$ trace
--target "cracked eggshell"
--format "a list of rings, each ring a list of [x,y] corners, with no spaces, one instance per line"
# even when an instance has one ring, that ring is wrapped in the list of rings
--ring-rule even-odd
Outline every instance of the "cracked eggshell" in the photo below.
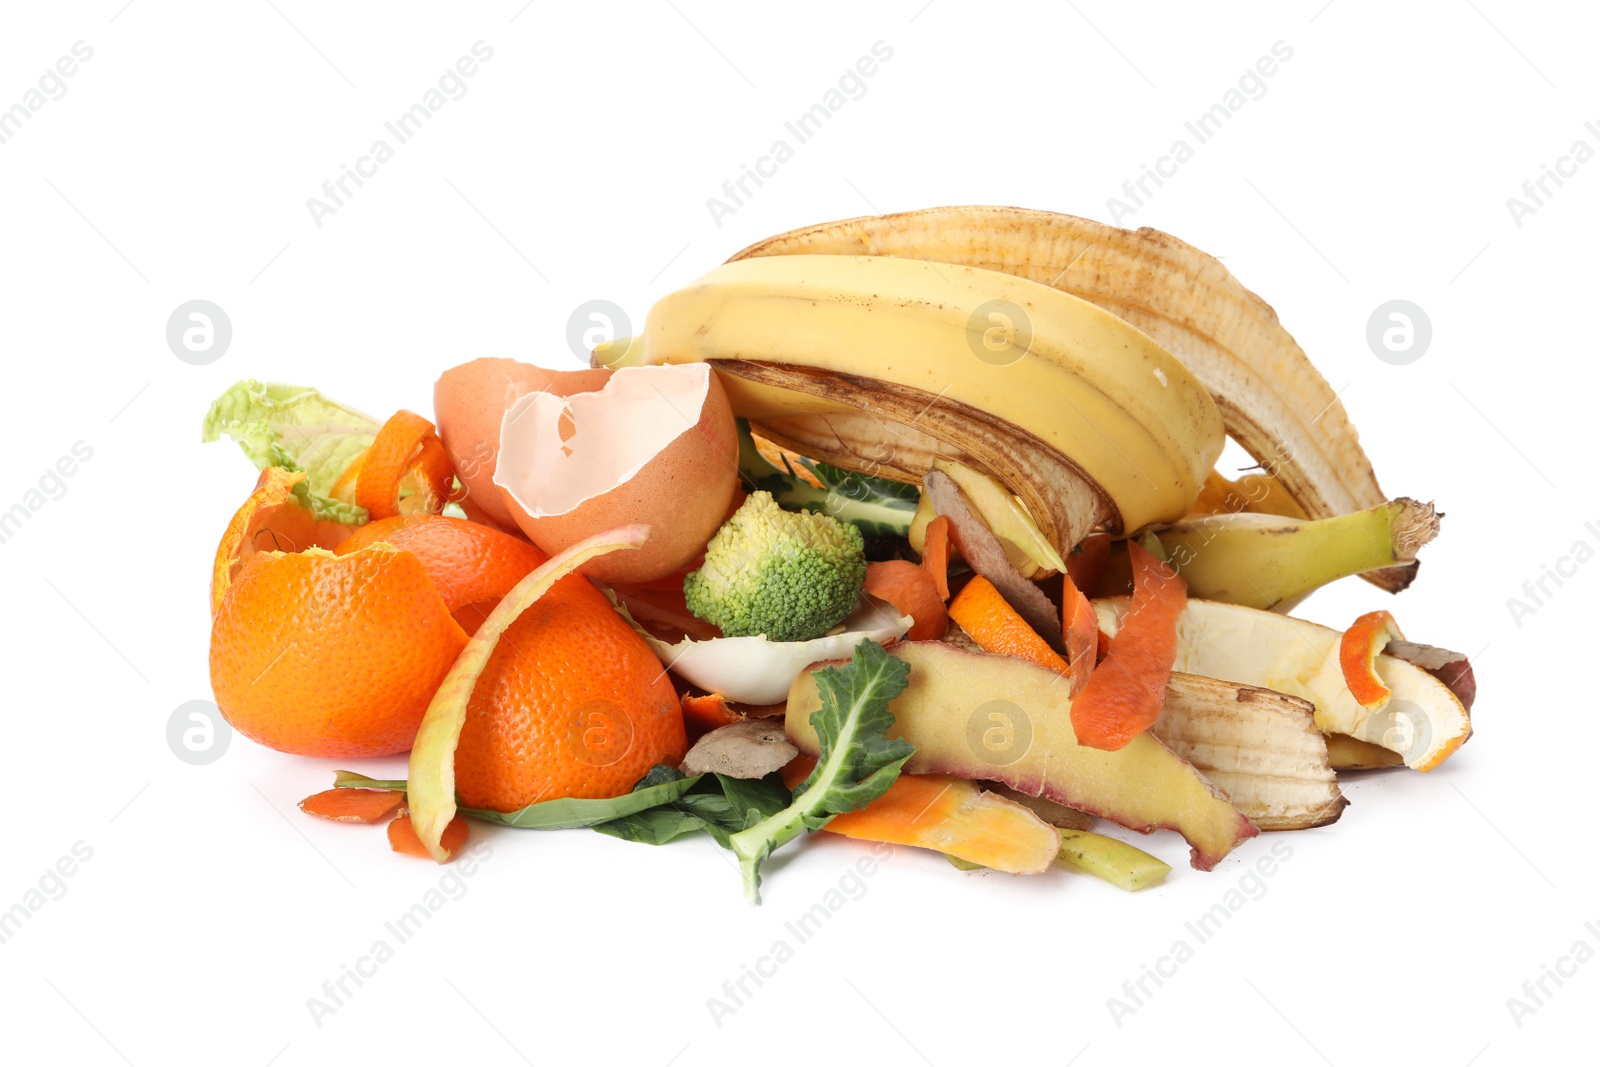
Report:
[[[499,461],[492,479],[517,526],[537,545],[553,554],[601,530],[622,524],[641,523],[651,526],[651,537],[642,549],[599,557],[584,565],[583,573],[609,583],[653,581],[682,569],[695,559],[727,515],[738,482],[736,429],[731,407],[716,374],[704,363],[623,368],[612,372],[602,388],[563,396],[550,392],[523,395],[504,412],[499,435]]]
[[[461,504],[471,518],[515,530],[518,524],[493,481],[498,457],[501,426],[506,410],[526,395],[545,391],[560,396],[602,389],[613,372],[607,369],[553,370],[505,358],[481,358],[447,370],[437,380],[434,391],[435,424],[467,495]]]

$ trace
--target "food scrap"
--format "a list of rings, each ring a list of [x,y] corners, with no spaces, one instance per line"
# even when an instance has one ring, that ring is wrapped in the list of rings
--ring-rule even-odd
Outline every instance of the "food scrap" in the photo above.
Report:
[[[626,842],[660,845],[702,834],[734,854],[747,900],[759,903],[767,858],[814,832],[928,851],[963,869],[1036,877],[1076,870],[1130,892],[1163,883],[1171,867],[1115,835],[1175,830],[1203,872],[1263,832],[1307,831],[1336,821],[1347,804],[1339,777],[1356,769],[1434,770],[1469,738],[1477,683],[1464,655],[1405,640],[1391,612],[1374,609],[1340,630],[1288,614],[1323,585],[1357,575],[1385,594],[1406,589],[1443,517],[1427,502],[1385,495],[1336,395],[1270,309],[1213,258],[1167,235],[1039,211],[968,206],[824,223],[763,240],[654,304],[639,334],[600,344],[589,369],[551,370],[509,359],[477,359],[445,370],[434,386],[432,418],[407,409],[378,420],[308,387],[241,380],[210,405],[201,436],[234,440],[259,473],[223,530],[210,569],[210,674],[218,708],[239,733],[288,755],[358,760],[410,753],[403,781],[344,771],[299,806],[310,817],[385,827],[392,851],[448,863],[479,828],[591,829]],[[1264,466],[1236,483],[1215,470],[1229,437]]]

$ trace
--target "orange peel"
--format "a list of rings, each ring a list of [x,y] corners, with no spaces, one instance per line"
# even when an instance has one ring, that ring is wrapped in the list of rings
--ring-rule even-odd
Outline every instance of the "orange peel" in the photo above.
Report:
[[[417,495],[422,498],[412,509],[433,512],[440,511],[449,498],[454,471],[452,462],[430,421],[410,411],[400,410],[387,420],[362,458],[356,476],[356,503],[367,510],[372,520],[392,517],[401,513],[401,482],[410,472],[417,484]]]
[[[211,608],[214,616],[248,558],[260,551],[296,552],[309,547],[333,548],[349,535],[351,528],[343,524],[320,520],[294,496],[294,487],[306,479],[306,473],[268,466],[261,471],[254,489],[229,521],[214,556],[211,589]]]
[[[297,553],[258,552],[251,556],[228,588],[213,619],[209,670],[218,709],[235,729],[259,743],[292,754],[322,757],[358,757],[400,754],[410,748],[429,701],[467,641],[417,556],[381,542],[341,556],[316,546]]]
[[[1339,661],[1346,684],[1358,704],[1370,711],[1380,710],[1393,694],[1377,673],[1377,658],[1392,641],[1403,641],[1404,637],[1391,613],[1385,609],[1362,615],[1346,630],[1340,640]]]
[[[408,797],[416,833],[425,848],[439,863],[447,862],[451,854],[441,841],[457,812],[454,758],[472,694],[503,632],[558,581],[592,558],[620,550],[641,548],[649,538],[649,527],[635,524],[595,534],[556,554],[516,584],[463,647],[435,691],[417,731],[408,769]]]
[[[349,504],[357,504],[356,494],[358,479],[367,453],[364,449],[346,467],[329,489],[328,497]]]
[[[521,538],[469,520],[440,515],[398,515],[372,522],[358,529],[333,549],[337,555],[346,555],[375,543],[384,542],[417,555],[451,613],[473,604],[485,605],[500,599],[525,576],[547,560],[545,552]]]

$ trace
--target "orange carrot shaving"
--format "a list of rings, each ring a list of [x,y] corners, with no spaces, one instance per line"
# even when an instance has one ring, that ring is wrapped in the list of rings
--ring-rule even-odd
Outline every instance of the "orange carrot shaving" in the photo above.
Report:
[[[1094,532],[1081,540],[1074,550],[1066,555],[1067,573],[1074,585],[1081,590],[1087,591],[1095,589],[1109,561],[1111,542],[1109,534],[1102,532]]]
[[[1126,542],[1134,577],[1131,607],[1106,656],[1071,705],[1072,724],[1079,744],[1115,752],[1148,728],[1161,716],[1166,687],[1177,653],[1176,623],[1187,602],[1186,582],[1167,564],[1153,556],[1135,541]]]
[[[418,836],[409,814],[402,814],[389,823],[387,832],[392,850],[398,853],[425,859],[433,858]],[[447,854],[446,862],[454,858],[465,844],[470,833],[465,817],[457,814],[442,832],[440,845]]]
[[[411,473],[421,499],[417,510],[439,512],[449,497],[453,467],[432,423],[413,412],[400,410],[386,422],[362,457],[356,477],[356,503],[367,510],[371,519],[388,518],[400,514],[401,480]]]
[[[1376,672],[1376,657],[1393,641],[1403,641],[1404,637],[1390,612],[1382,610],[1361,615],[1342,636],[1340,646],[1340,663],[1346,684],[1354,698],[1366,709],[1375,710],[1387,703],[1392,693]]]
[[[1050,868],[1060,849],[1060,832],[1039,818],[1033,811],[962,778],[939,774],[919,775],[901,774],[884,794],[858,810],[838,815],[823,826],[825,830],[855,839],[932,849],[987,868],[1014,873],[1039,873]],[[782,770],[785,783],[792,789],[809,774],[815,762],[801,756]]]
[[[1063,631],[1068,666],[1069,690],[1070,696],[1076,696],[1088,682],[1097,661],[1099,638],[1098,620],[1089,599],[1076,585],[1069,572],[1063,576]]]
[[[404,803],[404,793],[391,791],[350,788],[334,788],[307,797],[299,803],[300,809],[307,814],[336,821],[373,824],[392,816]]]
[[[681,699],[686,731],[691,738],[695,738],[714,729],[741,721],[743,716],[731,708],[726,698],[719,694],[693,695],[685,693]]]
[[[903,615],[910,615],[914,621],[906,636],[911,640],[937,640],[943,637],[948,627],[948,615],[943,598],[939,595],[934,577],[923,567],[904,560],[868,563],[863,590],[869,595],[887,601]]]
[[[948,582],[948,572],[950,549],[949,529],[950,523],[948,516],[938,515],[930,522],[926,530],[922,564],[932,576],[941,600],[949,601],[950,593]]]
[[[697,640],[704,640],[721,637],[721,631],[715,626],[693,615],[686,605],[681,585],[676,589],[653,588],[649,585],[619,585],[613,587],[613,591],[635,621],[645,624],[653,623]]]
[[[758,453],[772,465],[781,471],[787,469],[797,478],[816,488],[825,488],[823,482],[807,465],[805,456],[758,435],[752,434],[752,440]]]
[[[1045,642],[1010,605],[991,582],[978,575],[968,583],[950,604],[949,615],[985,652],[1015,656],[1070,677],[1069,664]]]

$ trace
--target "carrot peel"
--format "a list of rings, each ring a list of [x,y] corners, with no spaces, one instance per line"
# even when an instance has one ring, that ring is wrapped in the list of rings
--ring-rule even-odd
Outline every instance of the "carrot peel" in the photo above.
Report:
[[[950,521],[947,515],[938,515],[930,522],[926,530],[922,565],[932,577],[941,600],[948,601],[950,594],[948,582],[948,571],[950,551]]]
[[[409,814],[402,814],[389,823],[387,832],[392,850],[401,854],[423,858],[438,858],[420,838]],[[468,824],[463,816],[457,814],[446,827],[440,838],[438,850],[444,854],[440,862],[448,862],[456,856],[467,841],[469,834]]]
[[[719,694],[693,695],[686,693],[680,699],[687,732],[691,737],[696,738],[715,729],[742,721],[743,716],[732,709],[725,697]]]
[[[939,595],[935,578],[924,568],[903,559],[871,563],[867,566],[863,591],[872,596],[888,602],[901,614],[911,616],[914,621],[906,636],[910,640],[937,640],[943,637],[948,627],[948,616],[943,597]]]
[[[1068,670],[1069,695],[1077,696],[1087,684],[1097,661],[1099,638],[1098,620],[1089,599],[1076,585],[1069,573],[1063,575],[1063,630]]]
[[[855,839],[932,849],[972,864],[1016,874],[1040,873],[1050,868],[1059,853],[1061,839],[1059,831],[1025,807],[962,778],[939,774],[917,775],[901,774],[885,793],[862,808],[834,816],[822,829]],[[791,762],[782,772],[787,785],[805,780],[815,762],[802,757]]]
[[[1111,640],[1109,650],[1071,706],[1072,725],[1080,745],[1115,752],[1159,719],[1177,650],[1176,624],[1187,602],[1186,582],[1166,563],[1157,559],[1135,541],[1126,542],[1135,581],[1130,611],[1121,629]]]
[[[951,604],[949,610],[950,617],[986,652],[1017,657],[1064,675],[1069,675],[1069,666],[1005,599],[988,579],[977,575],[966,585]]]
[[[384,820],[399,810],[404,801],[404,793],[369,789],[333,788],[310,796],[299,802],[300,809],[307,814],[335,821],[371,824]]]

